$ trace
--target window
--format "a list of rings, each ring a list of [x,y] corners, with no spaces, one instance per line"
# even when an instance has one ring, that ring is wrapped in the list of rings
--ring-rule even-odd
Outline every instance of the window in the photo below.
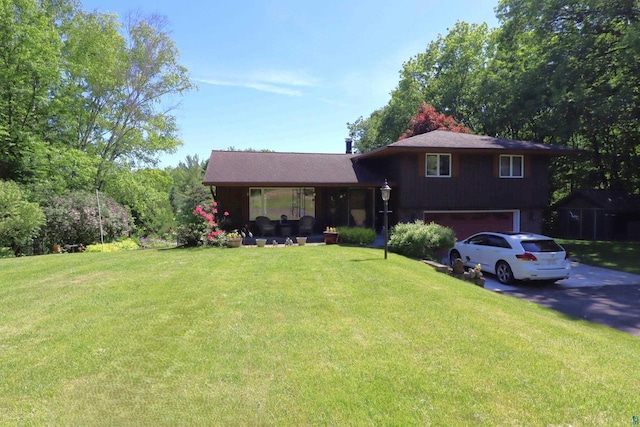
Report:
[[[272,219],[280,219],[282,215],[286,215],[289,220],[297,220],[306,215],[315,216],[315,188],[310,188],[286,187],[284,188],[250,188],[249,197],[250,220],[254,220],[259,216],[266,216]]]
[[[451,177],[451,154],[426,154],[426,169],[425,176],[430,177]]]
[[[511,247],[507,241],[502,237],[490,235],[489,237],[489,241],[488,245],[490,246],[502,248],[506,248],[511,249]]]
[[[523,155],[500,155],[500,178],[521,178],[524,176],[523,169]]]
[[[482,245],[484,246],[489,244],[488,238],[489,237],[483,234],[479,234],[479,235],[474,236],[468,240],[469,245],[470,244],[477,245]]]
[[[525,251],[532,252],[562,252],[564,249],[553,240],[538,240],[534,241],[522,241],[521,243]]]

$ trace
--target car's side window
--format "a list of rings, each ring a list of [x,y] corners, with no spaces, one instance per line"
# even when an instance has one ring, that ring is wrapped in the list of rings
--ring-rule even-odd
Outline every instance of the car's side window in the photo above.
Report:
[[[511,247],[507,241],[503,237],[495,236],[490,236],[490,240],[489,245],[494,247],[505,248],[511,248]]]
[[[477,235],[470,239],[469,239],[468,243],[470,244],[477,245],[486,245],[488,244],[488,240],[486,235]]]

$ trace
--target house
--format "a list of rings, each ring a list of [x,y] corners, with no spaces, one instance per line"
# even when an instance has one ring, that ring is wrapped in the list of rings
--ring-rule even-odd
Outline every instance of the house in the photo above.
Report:
[[[364,154],[352,154],[348,140],[346,154],[323,154],[225,151],[213,151],[202,184],[211,186],[214,196],[223,209],[229,211],[234,226],[253,225],[257,216],[267,216],[276,223],[284,215],[290,224],[306,215],[315,217],[315,232],[319,232],[327,226],[362,226],[381,230],[383,206],[379,190],[387,180],[392,189],[389,205],[391,224],[416,220],[433,221],[453,228],[459,238],[481,230],[522,230],[541,232],[542,215],[549,202],[549,167],[552,157],[572,153],[572,149],[530,142],[443,131],[435,131],[408,138]]]
[[[640,240],[640,195],[632,194],[623,190],[605,189],[582,189],[574,192],[558,202],[554,206],[557,216],[557,231],[558,237],[577,239],[600,240]]]

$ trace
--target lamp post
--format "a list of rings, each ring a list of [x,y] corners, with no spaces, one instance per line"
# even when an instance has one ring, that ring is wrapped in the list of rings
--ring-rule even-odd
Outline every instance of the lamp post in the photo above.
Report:
[[[390,196],[391,189],[388,184],[386,179],[384,185],[380,190],[382,199],[384,203],[384,258],[387,259],[388,247],[388,203]]]

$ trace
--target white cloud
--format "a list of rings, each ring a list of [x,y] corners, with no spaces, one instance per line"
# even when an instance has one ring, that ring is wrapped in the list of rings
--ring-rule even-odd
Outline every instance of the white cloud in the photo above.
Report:
[[[301,96],[304,94],[300,91],[264,83],[254,82],[256,83],[249,83],[245,84],[245,88],[246,87],[261,91],[266,92],[285,95],[292,96]]]
[[[265,92],[290,96],[302,96],[303,94],[301,91],[265,83],[253,81],[230,81],[215,79],[193,79],[200,83],[217,86],[238,87],[247,88]]]
[[[318,85],[318,80],[301,71],[279,70],[256,70],[247,75],[248,79],[252,80],[261,81],[267,83],[292,86],[300,86],[309,87]]]
[[[219,86],[227,86],[248,88],[264,92],[279,94],[289,96],[302,96],[304,93],[300,90],[295,88],[316,86],[319,81],[303,72],[284,70],[255,70],[245,74],[237,74],[232,77],[216,78],[199,78],[193,79],[204,84]]]

